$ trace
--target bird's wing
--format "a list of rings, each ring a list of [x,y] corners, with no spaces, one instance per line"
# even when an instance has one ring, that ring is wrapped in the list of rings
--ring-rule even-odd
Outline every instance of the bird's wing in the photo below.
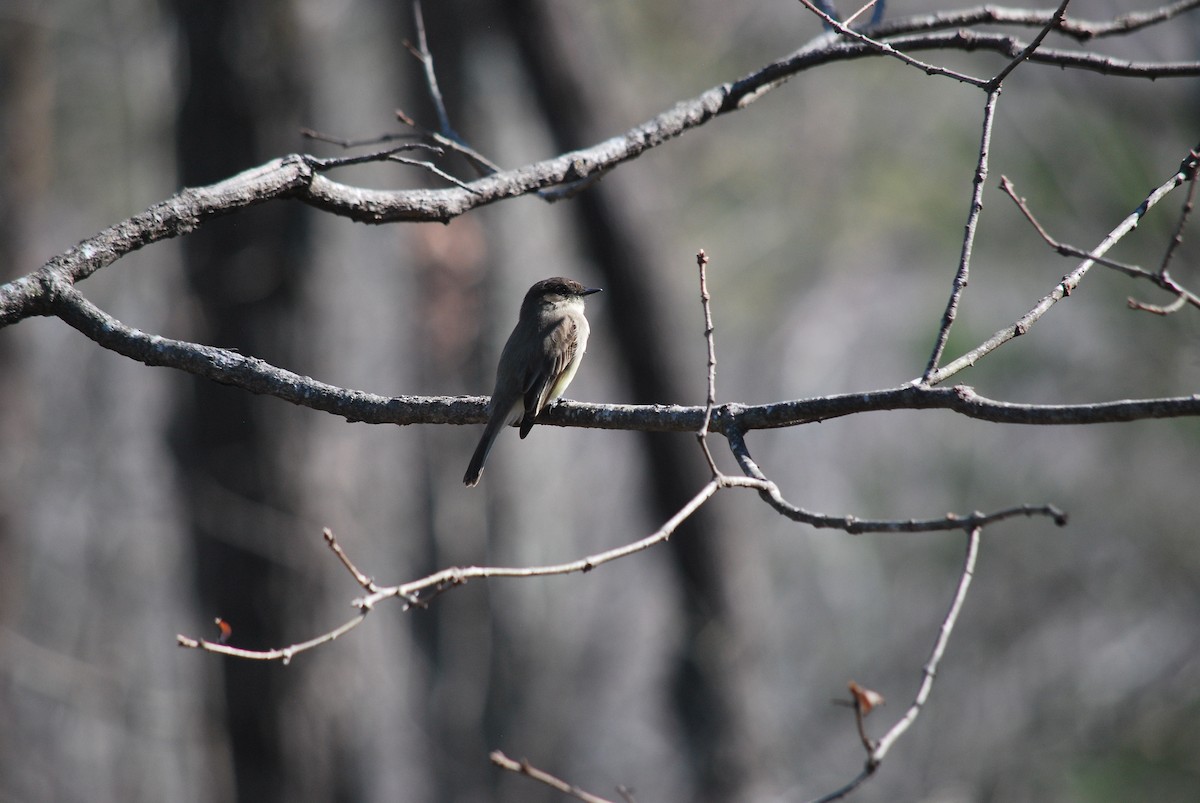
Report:
[[[559,319],[544,331],[544,358],[538,362],[529,376],[524,395],[524,414],[520,426],[520,435],[523,439],[533,426],[533,420],[550,400],[551,395],[560,378],[572,363],[578,346],[577,324],[573,316],[568,315]]]

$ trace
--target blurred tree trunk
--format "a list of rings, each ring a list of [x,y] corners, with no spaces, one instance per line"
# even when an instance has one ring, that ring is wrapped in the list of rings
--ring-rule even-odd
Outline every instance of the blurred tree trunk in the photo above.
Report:
[[[296,509],[295,476],[284,466],[289,445],[275,404],[205,380],[191,379],[191,396],[177,413],[175,451],[190,512],[196,558],[195,575],[202,608],[231,622],[237,643],[272,647],[302,629],[287,626],[288,620],[306,622],[303,604],[283,593],[289,572],[254,544],[269,542],[284,546],[296,538],[273,512]],[[305,102],[305,85],[296,73],[300,54],[288,3],[246,4],[231,0],[197,3],[180,0],[175,5],[184,47],[185,83],[177,123],[177,156],[181,180],[188,185],[206,184],[229,176],[282,152],[273,135],[297,118]],[[301,287],[309,268],[305,211],[299,205],[273,204],[244,215],[216,220],[183,241],[186,273],[194,299],[198,340],[262,357],[276,364],[295,365],[299,346],[291,334]],[[284,742],[283,714],[290,698],[296,698],[303,669],[251,661],[223,661],[212,664],[221,675],[221,687],[211,694],[228,734],[237,798],[248,801],[286,800],[297,775],[288,771],[309,759]]]
[[[0,183],[0,284],[23,273],[22,267],[33,262],[28,251],[31,210],[39,207],[46,195],[46,173],[50,159],[52,90],[46,69],[51,57],[46,27],[14,15],[14,21],[0,28],[0,110],[6,118],[0,126],[0,166],[6,179]],[[36,451],[36,430],[31,424],[31,407],[38,403],[28,375],[29,353],[16,337],[0,337],[0,443],[7,459],[0,461],[0,650],[6,650],[12,634],[24,632],[21,613],[27,585],[26,568],[36,544],[28,522],[29,506],[19,474],[29,469],[26,457]],[[32,743],[33,750],[49,748],[25,729],[10,695],[21,694],[20,684],[14,682],[15,668],[6,667],[0,679],[0,775],[11,779],[8,791],[22,788],[29,780],[20,765],[26,762],[17,745]]]
[[[670,543],[678,578],[684,626],[672,689],[664,691],[664,706],[674,706],[686,741],[677,750],[688,759],[696,800],[738,800],[746,782],[746,729],[738,718],[738,672],[729,657],[738,653],[729,639],[711,637],[713,633],[734,633],[716,538],[716,517],[707,506],[683,526]],[[434,787],[444,801],[488,794],[496,774],[465,759],[483,753],[520,724],[521,710],[513,702],[528,696],[528,678],[514,677],[509,668],[529,659],[503,634],[476,632],[481,622],[500,623],[482,595],[470,607],[462,602],[416,612],[414,622],[430,663],[429,728],[438,742]],[[478,119],[479,108],[465,105],[472,91],[465,81],[467,59],[497,36],[510,36],[542,112],[524,125],[549,131],[555,150],[564,151],[593,141],[598,130],[596,104],[578,74],[580,68],[537,3],[511,2],[502,7],[505,26],[468,3],[443,2],[424,5],[426,29],[449,119],[469,144],[486,147],[490,121]],[[659,284],[667,279],[649,263],[646,225],[624,211],[630,206],[600,183],[569,202],[575,235],[584,256],[604,275],[604,308],[609,314],[634,402],[694,401],[703,386],[699,378],[689,393],[678,376],[677,329],[663,323],[674,318]],[[427,245],[413,255],[415,272],[422,277],[422,306],[429,328],[413,341],[436,346],[436,320],[448,309],[477,309],[479,314],[456,319],[477,321],[512,306],[485,277],[517,272],[514,266],[489,264],[495,255],[464,254],[463,243],[479,236],[474,218],[455,221],[450,230],[421,229],[416,236]],[[455,543],[439,542],[438,534],[498,530],[517,504],[500,493],[491,495],[490,522],[477,522],[472,528],[446,526],[456,501],[461,464],[446,465],[440,445],[453,433],[425,432],[426,528],[430,570],[472,559],[461,537]],[[650,434],[642,435],[652,483],[645,501],[658,521],[673,515],[705,481],[702,462],[692,439]],[[450,345],[446,351],[427,350],[423,373],[429,387],[461,386],[463,373],[473,377],[466,385],[490,389],[494,369],[477,358],[487,351],[471,340]],[[550,766],[564,766],[575,760],[548,727],[543,743],[521,745]],[[486,688],[485,711],[447,705],[437,690]],[[470,660],[447,651],[457,644],[486,645],[487,655]],[[424,76],[415,64],[409,71],[417,98],[429,98]],[[437,120],[430,105],[415,115],[422,120]],[[435,247],[433,241],[455,243],[453,249]],[[543,794],[521,785],[520,795]],[[468,168],[450,171],[470,176]]]
[[[47,65],[49,51],[45,27],[35,24],[24,25],[19,17],[10,26],[0,29],[4,35],[0,42],[0,110],[6,110],[11,123],[0,127],[0,162],[7,180],[0,182],[0,283],[20,275],[20,266],[30,263],[25,254],[29,211],[40,204],[45,194],[45,173],[49,158],[51,89],[43,71]],[[24,432],[26,383],[20,379],[17,343],[11,338],[0,339],[0,373],[5,379],[0,385],[0,440],[10,448],[22,449],[29,434]],[[11,589],[19,585],[2,576],[16,564],[9,560],[17,510],[16,501],[9,496],[16,487],[15,477],[0,476],[0,586]],[[0,599],[0,609],[7,608]],[[14,470],[16,464],[5,464]]]
[[[497,614],[490,606],[490,589],[482,587],[450,604],[412,612],[410,626],[427,662],[424,724],[436,746],[431,750],[430,783],[439,801],[497,800],[498,773],[483,758],[495,747],[515,712],[510,703],[520,695],[502,669],[502,653],[511,647],[494,637]],[[421,226],[409,232],[416,247],[404,255],[403,269],[413,273],[419,298],[411,331],[420,383],[429,388],[471,387],[489,393],[494,367],[486,364],[480,338],[489,328],[489,298],[495,298],[496,278],[509,269],[489,246],[488,215],[458,219],[444,227]],[[421,512],[424,572],[478,561],[495,529],[473,505],[465,505],[459,432],[422,427],[418,481],[422,483]],[[487,122],[470,111],[469,63],[473,50],[496,26],[490,8],[475,3],[444,1],[423,4],[423,17],[440,89],[451,125],[473,144],[487,131]],[[422,66],[416,59],[401,59],[400,66],[414,101],[413,116],[436,128],[438,118]],[[398,5],[400,38],[418,42],[411,2]],[[452,154],[446,165],[451,173],[468,178],[476,174],[472,166]],[[488,519],[503,514],[491,509]]]
[[[730,658],[740,653],[733,642],[738,631],[726,578],[729,566],[718,539],[719,523],[712,506],[705,506],[682,525],[668,544],[679,579],[679,598],[685,630],[674,676],[673,701],[686,741],[684,747],[695,786],[694,800],[723,801],[742,800],[749,779],[747,729],[740,716],[741,674]],[[695,276],[681,271],[673,278],[653,262],[651,220],[635,215],[633,199],[620,196],[614,182],[597,182],[569,202],[581,249],[604,277],[605,305],[634,403],[695,403],[702,398],[701,366],[696,366],[696,380],[686,386],[680,374],[680,330],[670,323],[675,316],[667,300],[679,293],[666,291],[666,284]],[[613,133],[603,109],[607,108],[563,26],[556,24],[554,10],[539,0],[505,0],[506,17],[557,152],[567,152]],[[643,447],[652,483],[648,500],[658,521],[665,521],[689,500],[708,478],[696,445],[692,438],[642,432]]]

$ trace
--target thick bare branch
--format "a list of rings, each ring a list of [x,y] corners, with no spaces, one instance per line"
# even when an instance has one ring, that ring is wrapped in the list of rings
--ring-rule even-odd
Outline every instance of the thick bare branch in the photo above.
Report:
[[[487,397],[406,396],[390,397],[329,385],[235,352],[147,334],[125,325],[95,307],[70,286],[58,292],[53,310],[67,323],[106,348],[152,366],[168,365],[219,382],[360,422],[379,424],[476,424],[486,421]],[[947,409],[975,419],[1004,423],[1049,425],[1106,423],[1200,415],[1200,395],[1071,405],[1035,405],[997,401],[978,395],[969,387],[934,388],[910,384],[895,388],[759,405],[724,404],[714,408],[709,431],[748,430],[788,427],[869,411],[912,409]],[[706,406],[598,404],[564,401],[542,411],[538,424],[636,431],[695,432],[703,425]]]
[[[67,323],[103,347],[151,366],[169,366],[224,384],[231,385],[256,394],[270,395],[298,405],[339,415],[350,421],[366,421],[377,423],[429,423],[477,422],[481,420],[479,400],[468,397],[387,397],[332,386],[271,365],[262,360],[232,351],[148,334],[127,326],[96,307],[70,285],[59,286],[54,296],[53,311]]]
[[[208,379],[356,421],[377,424],[476,424],[486,421],[487,397],[407,396],[390,397],[329,385],[232,351],[147,334],[123,324],[95,307],[71,286],[58,288],[52,310],[70,325],[105,348],[152,366],[171,366]],[[1036,405],[997,401],[978,395],[969,387],[936,388],[910,384],[895,388],[758,405],[725,404],[714,407],[709,431],[770,429],[804,424],[863,412],[908,409],[946,409],[976,419],[1003,423],[1049,425],[1106,423],[1200,415],[1200,395],[1068,405]],[[599,404],[564,401],[542,411],[538,424],[636,431],[695,432],[703,425],[706,406]]]
[[[482,205],[592,178],[723,114],[743,108],[791,76],[826,63],[877,56],[878,49],[862,42],[839,42],[820,37],[816,43],[733,82],[719,85],[617,136],[590,147],[511,170],[495,172],[463,186],[439,189],[377,190],[346,185],[320,174],[321,160],[298,154],[285,156],[210,186],[187,190],[92,237],[47,263],[41,270],[0,287],[0,328],[30,316],[47,314],[50,294],[60,278],[76,282],[144,245],[187,234],[208,219],[276,199],[293,198],[359,222],[378,224],[403,221],[447,221]],[[1200,75],[1200,62],[1142,64],[1093,54],[1040,48],[1028,57],[1031,62],[1146,78]],[[887,39],[888,48],[899,50],[989,50],[1017,59],[1029,44],[1015,37],[963,30],[946,33],[919,33]]]

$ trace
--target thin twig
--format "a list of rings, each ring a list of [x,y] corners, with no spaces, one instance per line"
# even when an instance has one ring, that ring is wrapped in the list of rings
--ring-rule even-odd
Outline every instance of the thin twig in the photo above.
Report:
[[[1046,24],[1029,44],[1015,57],[1007,63],[1003,69],[992,78],[988,85],[989,91],[998,90],[1005,78],[1021,63],[1031,57],[1041,44],[1050,31],[1060,26],[1064,17],[1069,0],[1062,0],[1059,6]]]
[[[176,637],[178,646],[245,659],[269,661],[279,660],[285,665],[289,664],[294,656],[333,641],[361,624],[370,611],[363,608],[357,616],[336,628],[312,639],[282,648],[265,650],[249,650],[203,639],[197,639],[180,634]]]
[[[476,169],[480,175],[489,175],[501,172],[503,168],[463,142],[451,138],[437,131],[425,128],[416,123],[414,119],[401,109],[396,109],[394,113],[396,117],[401,123],[410,127],[418,134],[430,138],[439,145],[454,151],[464,156]]]
[[[1136,62],[1132,60],[1083,51],[1041,47],[1028,56],[1028,61],[1040,64],[1050,64],[1058,67],[1096,71],[1109,76],[1119,75],[1153,80],[1166,77],[1194,76],[1200,73],[1200,62]],[[1012,58],[1018,56],[1027,45],[1017,37],[996,32],[957,29],[949,32],[928,34],[890,36],[887,42],[898,51],[939,50],[992,51]]]
[[[1010,8],[988,4],[971,8],[943,11],[923,16],[914,16],[888,21],[872,28],[872,34],[881,39],[900,33],[928,32],[993,24],[1029,27],[1042,27],[1051,15],[1045,11]],[[1122,14],[1108,20],[1085,20],[1073,18],[1064,18],[1057,28],[1057,33],[1084,43],[1097,38],[1128,34],[1146,27],[1167,21],[1200,6],[1200,0],[1179,0],[1179,2],[1148,11]]]
[[[358,569],[341,547],[331,529],[327,527],[323,529],[323,537],[326,543],[334,553],[342,564],[351,574],[359,585],[369,592],[374,592],[378,588],[374,581]]]
[[[464,155],[480,175],[488,175],[500,172],[501,168],[466,144],[461,135],[451,126],[445,102],[438,83],[432,54],[429,48],[420,0],[413,0],[414,23],[418,39],[416,47],[406,40],[403,45],[421,62],[425,74],[427,87],[439,121],[439,131],[432,131],[418,127],[411,117],[398,109],[395,114],[399,120],[438,143]],[[467,186],[456,181],[461,188]]]
[[[876,708],[884,704],[884,697],[876,691],[862,686],[851,679],[848,685],[851,696],[850,701],[834,701],[840,704],[847,705],[853,709],[855,716],[856,726],[861,742],[868,753],[874,750],[876,744],[867,733],[865,722],[866,717]]]
[[[1200,165],[1200,152],[1193,150],[1190,155],[1192,159],[1191,176],[1189,180],[1189,188],[1171,239],[1160,263],[1159,274],[1166,277],[1169,265],[1176,251],[1183,242],[1183,232],[1194,208],[1194,202],[1197,190],[1197,165]]]
[[[862,6],[856,11],[843,20],[843,24],[848,27],[854,23],[860,16],[873,7],[875,7],[878,0],[869,0],[866,4]]]
[[[300,135],[304,138],[339,146],[344,149],[349,149],[371,145],[376,145],[390,142],[400,139],[410,139],[420,134],[404,134],[392,133],[384,134],[374,137],[355,140],[335,136],[304,127],[300,129]]]
[[[973,181],[972,193],[957,270],[952,285],[952,291],[946,306],[933,349],[921,380],[922,384],[930,384],[930,379],[940,363],[951,329],[956,318],[961,297],[968,283],[971,257],[979,218],[982,208],[982,196],[988,173],[991,139],[996,107],[1001,90],[998,84],[988,92],[983,115],[981,139]]]
[[[1162,314],[1176,311],[1188,302],[1200,308],[1200,298],[1174,281],[1165,270],[1154,272],[1136,266],[1105,258],[1069,244],[1062,243],[1052,236],[1038,220],[1030,209],[1025,198],[1018,196],[1014,184],[1005,176],[1001,176],[1000,188],[1015,203],[1019,210],[1046,244],[1060,255],[1086,259],[1134,278],[1149,280],[1177,297],[1170,305],[1163,308],[1129,299],[1130,308]],[[1186,211],[1190,211],[1191,194],[1195,191],[1195,180],[1190,183],[1189,199],[1185,204],[1185,214],[1181,216],[1181,223],[1186,222]],[[1181,239],[1180,229],[1177,228],[1176,237]]]
[[[1075,31],[1081,31],[1089,38],[1130,33],[1151,25],[1161,23],[1200,6],[1200,0],[1180,0],[1180,2],[1141,12],[1128,12],[1117,16],[1111,22],[1090,24],[1075,21],[1075,26],[1067,25],[1063,26],[1064,32],[1075,35]]]
[[[869,769],[865,769],[856,777],[844,786],[827,794],[813,800],[811,803],[828,803],[845,798],[847,796],[873,775],[874,768]]]
[[[986,80],[921,61],[897,49],[890,44],[874,39],[850,28],[834,18],[818,7],[810,0],[798,0],[807,8],[821,19],[826,25],[845,37],[861,44],[876,52],[895,58],[928,74],[947,77],[985,89],[988,83]]]
[[[1172,191],[1190,178],[1196,171],[1197,157],[1193,155],[1183,161],[1180,170],[1155,189],[1090,252],[1093,256],[1087,258],[1068,274],[1032,309],[1011,325],[998,331],[981,344],[952,362],[920,380],[927,385],[937,384],[973,365],[980,359],[1010,340],[1024,334],[1056,303],[1069,295],[1078,285],[1095,262],[1095,257],[1101,257],[1130,232],[1134,230],[1148,211],[1156,205]]]
[[[901,520],[897,519],[883,520],[862,519],[851,515],[836,516],[811,512],[790,503],[783,496],[777,484],[769,479],[751,456],[743,432],[732,427],[725,433],[735,458],[747,477],[757,480],[760,497],[779,513],[792,520],[820,529],[837,529],[852,534],[875,533],[912,533],[974,529],[1017,517],[1043,516],[1052,519],[1057,526],[1066,526],[1068,515],[1053,505],[1019,505],[990,513],[950,514],[938,518]]]
[[[521,567],[470,567],[445,569],[421,579],[393,587],[382,587],[362,601],[370,605],[392,596],[408,598],[430,588],[439,586],[449,582],[459,585],[476,578],[509,577],[530,577],[585,573],[605,564],[643,551],[668,540],[682,523],[686,520],[721,488],[736,485],[739,478],[728,477],[711,480],[655,532],[634,542],[583,558],[563,563]]]
[[[311,156],[305,157],[313,169],[319,172],[326,172],[336,168],[366,163],[384,161],[395,158],[396,154],[414,150],[427,150],[439,155],[444,152],[440,147],[426,143],[408,143],[371,153],[345,157],[328,157],[324,158]]]
[[[1183,308],[1190,299],[1185,294],[1179,294],[1173,301],[1165,305],[1157,305],[1135,299],[1132,297],[1127,297],[1127,304],[1130,309],[1147,312],[1164,316],[1172,314]]]
[[[333,169],[362,163],[388,161],[422,168],[456,186],[475,195],[478,190],[426,160],[418,160],[400,156],[400,153],[419,149],[431,151],[438,155],[444,154],[444,150],[441,146],[425,143],[410,143],[381,151],[350,157],[321,158],[310,156],[305,157],[316,172],[327,172]]]
[[[856,727],[859,737],[866,750],[870,751],[875,744],[866,731],[865,720],[862,708],[856,697],[853,706],[855,715]]]
[[[903,717],[878,742],[868,759],[868,766],[878,766],[895,743],[913,724],[930,695],[939,665],[954,629],[974,576],[982,532],[979,527],[969,532],[961,576],[951,605],[942,623],[928,662],[923,669],[922,681],[912,704]]]
[[[425,74],[427,86],[438,117],[441,133],[453,141],[461,142],[461,137],[455,132],[451,126],[443,97],[438,86],[432,55],[429,49],[428,45],[420,0],[413,0],[413,13],[418,42],[415,48],[410,43],[405,42],[407,49],[422,63]]]
[[[588,572],[602,565],[640,552],[668,540],[678,527],[719,490],[725,488],[739,488],[778,493],[773,483],[759,478],[722,475],[708,483],[657,531],[635,542],[570,562],[527,567],[497,567],[477,566],[448,568],[414,581],[394,586],[379,586],[357,570],[340,549],[334,550],[341,562],[370,593],[353,601],[358,615],[335,629],[306,641],[279,648],[260,650],[247,649],[177,634],[177,644],[182,647],[253,660],[280,660],[286,664],[296,655],[331,642],[359,625],[378,604],[389,599],[403,599],[405,610],[424,606],[429,600],[451,588],[465,585],[470,579],[507,577],[524,578]],[[941,526],[932,526],[933,521],[892,522],[889,529],[897,531],[946,530],[961,529],[966,522],[973,523],[975,531],[988,524],[1018,515],[1050,515],[1060,524],[1065,523],[1065,515],[1050,506],[1015,508],[990,515],[974,514],[968,517],[949,516],[936,522]],[[848,517],[842,520],[851,531],[867,532],[873,523]],[[324,536],[332,548],[331,535]]]
[[[1069,0],[1063,0],[1049,21],[1029,44],[986,84],[987,96],[984,109],[981,140],[973,182],[972,195],[957,272],[952,285],[952,292],[944,313],[935,344],[921,380],[926,385],[940,363],[951,328],[956,318],[961,297],[968,283],[971,257],[979,218],[982,208],[982,196],[988,173],[990,146],[996,107],[1000,94],[1003,80],[1021,63],[1031,57],[1051,30],[1061,23]]]
[[[716,363],[713,320],[711,314],[710,297],[707,286],[706,271],[709,259],[702,248],[696,255],[699,277],[700,296],[705,323],[704,335],[707,347],[707,390],[704,417],[697,433],[697,439],[714,477],[719,477],[721,473],[708,446],[707,435],[712,417],[712,412],[716,402],[716,390],[715,379]]]
[[[999,187],[1014,203],[1025,218],[1045,243],[1060,255],[1073,257],[1090,259],[1097,264],[1116,270],[1130,276],[1145,276],[1149,273],[1141,268],[1105,258],[1059,241],[1050,234],[1033,213],[1024,197],[1018,195],[1014,183],[1006,176],[1002,174]]]
[[[372,582],[373,590],[366,596],[355,600],[352,605],[359,610],[358,615],[332,631],[304,642],[281,648],[260,651],[238,648],[181,635],[177,635],[178,646],[256,660],[281,660],[288,663],[295,655],[325,644],[357,626],[380,602],[395,598],[403,599],[406,609],[421,606],[431,598],[450,588],[465,585],[470,579],[504,577],[535,577],[587,572],[599,566],[640,552],[668,540],[678,527],[722,487],[747,487],[750,482],[741,477],[723,477],[709,482],[662,526],[652,534],[632,543],[570,562],[549,565],[518,567],[452,567],[405,584],[381,587]],[[353,570],[357,581],[360,572]]]
[[[371,154],[340,159],[324,159],[309,157],[315,169],[327,171],[333,168],[365,162],[389,160],[424,168],[459,187],[473,193],[478,191],[427,161],[413,160],[397,157],[396,154],[404,151],[422,149],[431,151],[438,155],[443,155],[447,149],[461,153],[474,163],[487,164],[483,173],[495,172],[497,168],[470,148],[439,133],[420,128],[402,112],[396,111],[397,118],[414,129],[414,134],[386,134],[364,140],[353,140],[336,137],[309,129],[301,129],[301,135],[311,139],[337,145],[344,148],[351,148],[420,136],[434,140],[437,144],[423,143],[412,143]]]
[[[437,167],[430,162],[421,160],[415,160],[402,157],[396,155],[388,156],[388,160],[404,164],[421,167],[466,191],[477,194],[479,190]]]
[[[969,532],[963,568],[951,606],[942,622],[929,659],[923,669],[922,681],[913,702],[902,718],[872,748],[868,748],[868,756],[862,772],[844,786],[817,799],[814,803],[826,803],[844,798],[874,774],[893,745],[912,726],[929,698],[937,670],[957,621],[974,575],[981,536],[981,528],[975,528]]]
[[[498,749],[489,754],[492,763],[506,770],[527,776],[556,790],[586,803],[615,803],[615,802],[589,793],[550,774],[531,765],[527,759],[523,759],[519,762],[508,757]]]

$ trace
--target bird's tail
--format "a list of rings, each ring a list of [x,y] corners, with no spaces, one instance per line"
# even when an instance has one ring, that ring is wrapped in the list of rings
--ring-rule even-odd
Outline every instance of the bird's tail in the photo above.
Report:
[[[503,427],[508,423],[503,416],[493,415],[489,419],[481,439],[474,452],[463,479],[464,484],[469,487],[477,486],[483,471],[485,462],[498,435]]]

